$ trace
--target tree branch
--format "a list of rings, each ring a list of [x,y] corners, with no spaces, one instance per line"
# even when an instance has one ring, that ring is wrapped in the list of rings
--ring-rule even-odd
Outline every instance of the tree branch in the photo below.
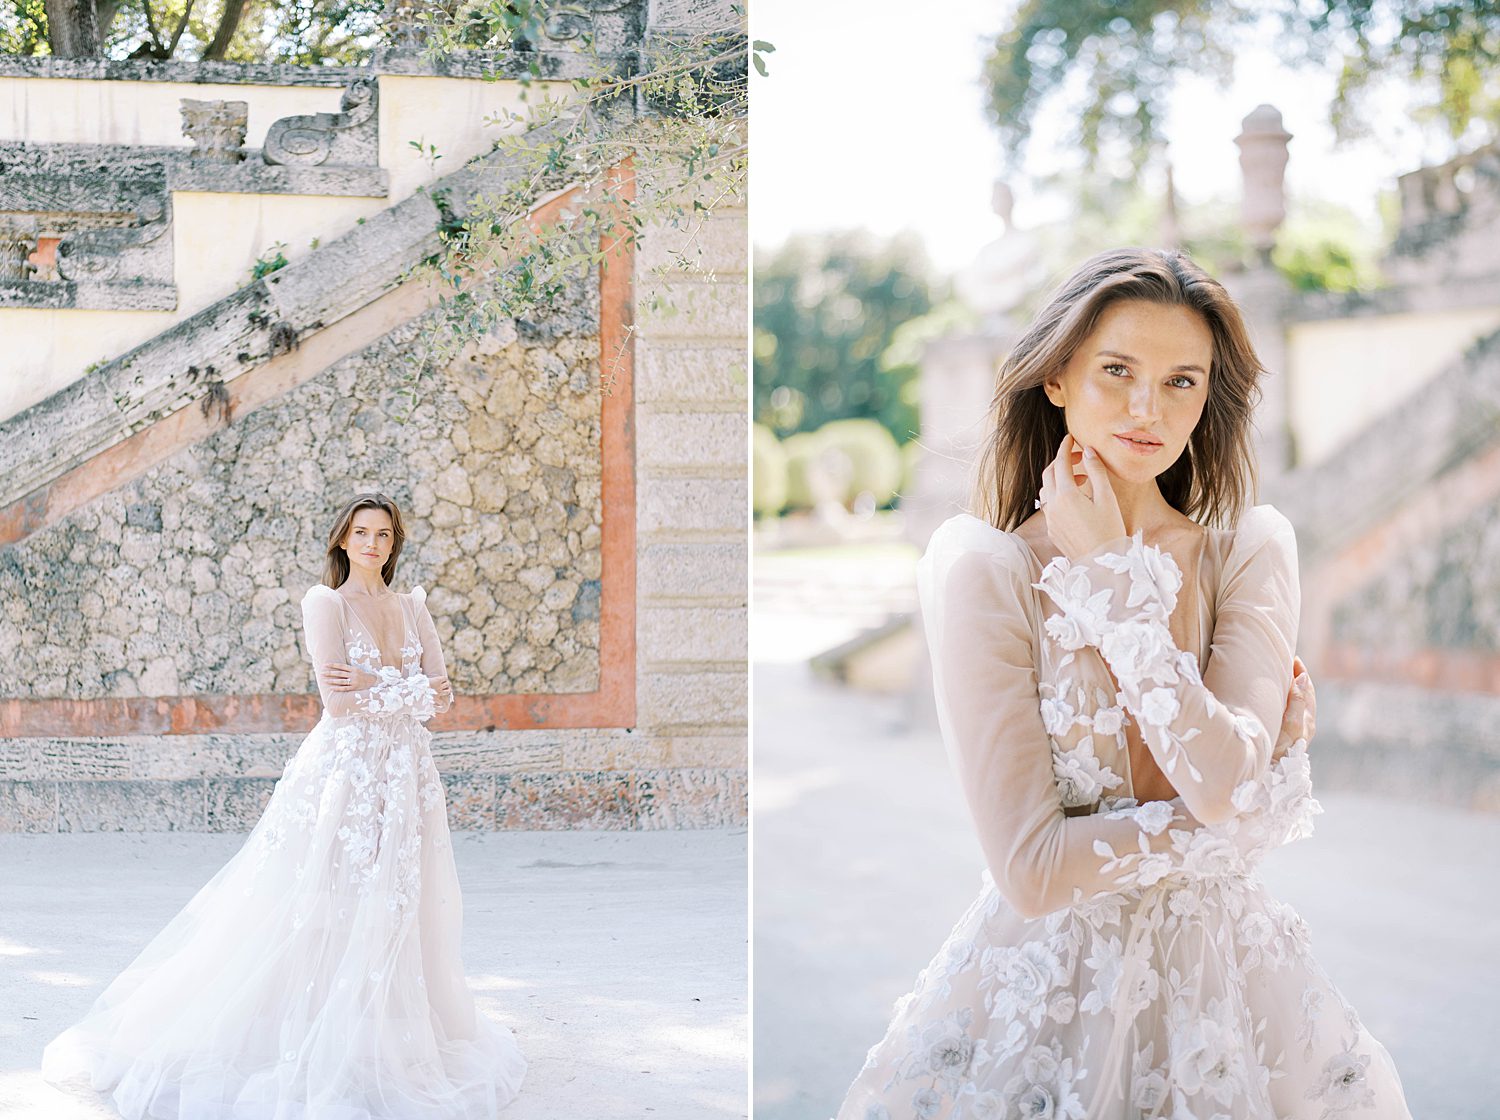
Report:
[[[174,54],[181,37],[188,25],[195,0],[187,0],[182,18],[174,32],[166,49],[168,58]]]
[[[205,60],[222,60],[249,7],[250,0],[226,0],[224,9],[214,36],[202,56]]]

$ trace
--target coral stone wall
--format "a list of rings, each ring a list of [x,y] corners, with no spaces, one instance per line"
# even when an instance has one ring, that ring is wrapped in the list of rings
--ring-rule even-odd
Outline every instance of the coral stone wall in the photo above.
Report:
[[[601,477],[596,287],[577,281],[557,312],[538,322],[505,325],[473,346],[449,367],[415,381],[415,407],[402,391],[402,374],[420,361],[421,322],[409,324],[355,355],[0,554],[0,641],[26,669],[6,690],[11,697],[95,698],[310,691],[314,686],[301,644],[300,599],[320,579],[327,536],[338,507],[357,491],[381,489],[403,506],[408,537],[395,586],[424,585],[457,691],[462,693],[579,692],[598,687]]]

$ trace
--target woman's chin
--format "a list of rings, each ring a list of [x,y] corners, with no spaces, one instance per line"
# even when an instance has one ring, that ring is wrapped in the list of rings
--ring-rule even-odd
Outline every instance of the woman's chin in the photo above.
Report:
[[[1131,484],[1144,484],[1152,482],[1164,472],[1170,464],[1165,462],[1159,464],[1153,461],[1157,455],[1149,458],[1136,458],[1126,461],[1104,457],[1105,466],[1114,477]]]

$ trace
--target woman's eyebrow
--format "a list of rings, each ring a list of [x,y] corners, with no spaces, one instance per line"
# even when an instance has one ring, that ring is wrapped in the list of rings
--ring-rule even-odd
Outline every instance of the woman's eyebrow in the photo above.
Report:
[[[1111,350],[1100,350],[1096,356],[1116,358],[1128,362],[1139,362],[1135,357]],[[1172,366],[1172,372],[1191,371],[1205,375],[1206,371],[1202,367],[1196,364],[1189,363]]]

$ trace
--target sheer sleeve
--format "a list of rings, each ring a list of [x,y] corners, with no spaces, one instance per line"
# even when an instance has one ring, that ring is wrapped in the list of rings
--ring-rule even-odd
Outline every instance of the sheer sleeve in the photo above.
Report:
[[[1261,506],[1245,514],[1225,565],[1207,668],[1200,677],[1195,656],[1177,648],[1167,625],[1183,578],[1172,556],[1136,537],[1110,541],[1073,564],[1059,556],[1048,564],[1038,585],[1063,612],[1047,620],[1047,630],[1064,648],[1097,647],[1121,687],[1120,701],[1137,721],[1142,737],[1190,811],[1205,824],[1232,818],[1248,797],[1246,784],[1262,777],[1268,767],[1290,687],[1300,605],[1295,540],[1290,523],[1270,506]]]
[[[433,692],[424,674],[405,678],[395,666],[382,667],[375,683],[364,689],[348,691],[335,690],[327,684],[325,670],[333,664],[349,663],[349,655],[344,641],[343,608],[337,592],[321,583],[309,589],[302,601],[305,642],[325,710],[332,716],[366,715],[370,716],[409,715],[424,719],[433,715]]]
[[[975,518],[963,516],[940,526],[919,566],[918,586],[933,668],[934,689],[940,724],[996,887],[1021,917],[1034,918],[1096,895],[1151,885],[1181,866],[1187,833],[1167,826],[1197,829],[1181,802],[1155,802],[1084,816],[1066,816],[1054,776],[1051,744],[1040,713],[1030,562],[1022,543]]]
[[[426,591],[420,585],[412,588],[412,602],[416,619],[417,630],[422,650],[421,665],[422,673],[430,680],[447,677],[447,672],[439,638],[426,603]],[[449,699],[435,697],[435,712],[444,712],[451,706],[451,693]]]

